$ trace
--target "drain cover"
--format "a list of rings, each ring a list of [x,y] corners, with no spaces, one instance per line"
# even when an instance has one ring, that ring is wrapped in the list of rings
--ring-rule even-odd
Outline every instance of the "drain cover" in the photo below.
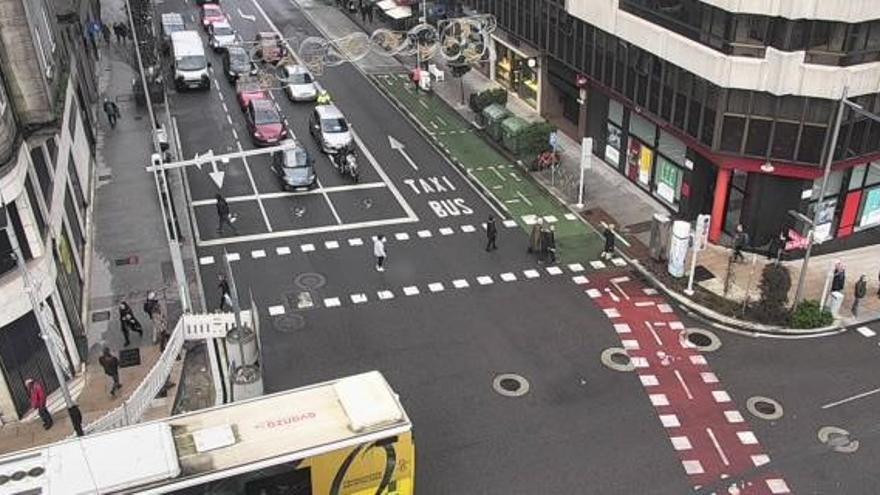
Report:
[[[859,447],[859,441],[852,438],[850,432],[842,428],[831,426],[827,426],[819,429],[817,436],[819,441],[831,448],[834,451],[840,453],[853,453],[857,451]]]
[[[783,406],[777,401],[768,397],[755,396],[746,400],[746,407],[752,415],[761,419],[770,420],[775,420],[780,419],[783,415]]]
[[[276,316],[273,321],[273,326],[276,331],[283,333],[288,333],[303,329],[305,326],[305,321],[302,316],[294,313],[294,314]]]
[[[613,347],[603,350],[600,356],[600,361],[607,367],[613,370],[625,372],[632,372],[635,368],[630,357],[624,348]]]
[[[306,290],[316,289],[322,287],[326,284],[326,279],[322,274],[311,272],[299,274],[293,282],[299,287]]]
[[[509,397],[517,397],[525,395],[529,391],[530,387],[529,382],[521,375],[510,373],[503,373],[505,374],[500,374],[495,377],[492,385],[494,390],[501,395]]]
[[[717,350],[721,347],[721,341],[719,337],[710,331],[698,328],[688,328],[682,332],[681,336],[682,344],[687,347],[695,348],[705,352],[711,352]]]

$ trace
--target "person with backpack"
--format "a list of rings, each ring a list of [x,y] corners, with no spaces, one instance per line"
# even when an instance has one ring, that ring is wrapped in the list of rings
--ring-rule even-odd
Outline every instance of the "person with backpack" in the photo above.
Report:
[[[117,357],[113,355],[108,347],[104,347],[102,355],[98,359],[100,365],[110,380],[109,393],[111,397],[115,397],[117,390],[121,389],[121,384],[119,380],[119,361]]]

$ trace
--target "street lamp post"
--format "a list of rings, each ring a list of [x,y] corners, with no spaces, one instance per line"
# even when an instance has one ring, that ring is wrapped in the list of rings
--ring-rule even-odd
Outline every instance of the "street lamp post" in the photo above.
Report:
[[[815,238],[815,232],[818,225],[820,210],[826,190],[831,167],[834,157],[835,150],[839,136],[842,121],[843,113],[847,103],[848,86],[844,88],[838,105],[834,128],[826,157],[825,165],[820,190],[808,235],[808,241],[798,280],[792,311],[796,310],[801,300],[803,291],[803,287],[813,245]]]
[[[77,436],[83,436],[82,423],[82,415],[78,406],[73,400],[67,387],[67,380],[58,361],[58,357],[52,347],[47,322],[44,321],[44,305],[38,299],[21,251],[19,242],[8,211],[8,206],[0,194],[0,203],[3,209],[3,216],[0,220],[0,229],[5,230],[11,245],[17,268],[19,272],[33,312],[40,331],[40,336],[47,348],[48,354],[74,430]]]
[[[245,363],[245,349],[244,345],[245,329],[242,322],[241,313],[237,288],[228,256],[224,248],[223,258],[225,270],[227,274],[227,280],[229,284],[231,303],[234,315],[234,319],[238,335],[238,343],[240,363],[232,369],[231,378],[231,386],[233,393],[233,401],[262,395],[263,391],[260,368],[258,364],[251,364]],[[238,398],[234,395],[237,388],[239,395],[245,395],[245,397]],[[256,308],[251,307],[251,312],[255,312]]]

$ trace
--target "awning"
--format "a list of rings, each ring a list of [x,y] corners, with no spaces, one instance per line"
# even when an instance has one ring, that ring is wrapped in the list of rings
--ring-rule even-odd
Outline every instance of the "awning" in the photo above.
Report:
[[[412,11],[411,7],[407,6],[398,6],[385,12],[388,16],[395,20],[404,19],[412,16]]]
[[[376,4],[381,10],[386,11],[397,8],[398,7],[397,3],[393,0],[381,0]]]

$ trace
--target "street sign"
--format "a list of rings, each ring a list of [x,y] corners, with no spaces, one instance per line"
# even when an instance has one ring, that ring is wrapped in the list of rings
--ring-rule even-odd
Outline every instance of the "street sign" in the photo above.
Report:
[[[589,137],[582,138],[581,157],[581,167],[586,170],[591,169],[592,157],[593,139]]]
[[[694,245],[694,249],[698,251],[704,250],[708,245],[709,234],[711,222],[711,215],[707,214],[700,214],[697,218],[695,228],[695,233],[694,237],[695,241]]]
[[[788,251],[796,249],[804,249],[808,246],[809,241],[807,237],[802,235],[794,229],[789,229],[787,235],[788,240],[785,245],[785,250]]]

